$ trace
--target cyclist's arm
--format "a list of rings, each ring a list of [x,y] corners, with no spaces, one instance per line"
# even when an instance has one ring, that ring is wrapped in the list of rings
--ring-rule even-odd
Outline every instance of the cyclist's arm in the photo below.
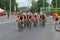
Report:
[[[20,22],[20,15],[17,19],[18,22]]]

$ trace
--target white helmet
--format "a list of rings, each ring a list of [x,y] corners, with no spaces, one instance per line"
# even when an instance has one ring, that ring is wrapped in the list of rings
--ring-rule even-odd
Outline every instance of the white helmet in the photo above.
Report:
[[[37,13],[34,14],[37,15]]]
[[[46,16],[46,14],[43,15]]]
[[[43,15],[43,12],[41,10],[40,15]]]
[[[26,13],[23,13],[24,16]]]

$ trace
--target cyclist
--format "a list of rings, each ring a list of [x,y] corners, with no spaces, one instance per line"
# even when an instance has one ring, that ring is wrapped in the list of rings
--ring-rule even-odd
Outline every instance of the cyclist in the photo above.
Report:
[[[29,18],[29,27],[31,30],[32,24],[32,15],[30,13]]]
[[[26,13],[23,13],[24,23],[24,28],[26,28]]]
[[[34,27],[37,25],[38,21],[38,14],[36,12],[33,16],[33,19]]]
[[[41,18],[41,22],[44,26],[45,24],[47,20],[46,21],[47,17],[46,14],[42,14]]]
[[[22,12],[20,12],[18,16],[18,30],[21,31],[23,30],[24,26],[24,20]]]
[[[34,15],[34,20],[36,20],[37,22],[38,18],[38,14],[36,12]]]
[[[26,23],[27,29],[29,26],[29,16],[30,15],[26,14]]]
[[[39,19],[40,17],[39,21],[41,22],[43,14],[40,14],[40,16]]]

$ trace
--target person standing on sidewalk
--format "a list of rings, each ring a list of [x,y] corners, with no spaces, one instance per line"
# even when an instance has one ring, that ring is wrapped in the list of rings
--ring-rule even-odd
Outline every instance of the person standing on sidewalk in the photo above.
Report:
[[[55,12],[53,15],[53,16],[55,19],[56,23],[54,24],[58,24],[59,17],[57,13]]]
[[[9,12],[7,15],[7,18],[9,18]]]

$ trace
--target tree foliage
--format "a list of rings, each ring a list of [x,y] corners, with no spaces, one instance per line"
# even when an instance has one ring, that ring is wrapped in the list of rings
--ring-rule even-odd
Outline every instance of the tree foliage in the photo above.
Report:
[[[56,0],[52,0],[53,7],[55,8],[56,6]],[[57,0],[57,6],[59,9],[60,5],[60,0]]]
[[[43,1],[44,1],[44,8],[47,7],[48,7],[48,5],[47,0],[43,0],[38,0],[37,4],[38,12],[40,12],[40,8],[43,7]]]
[[[38,0],[39,1],[35,2],[36,1],[32,2],[33,4],[30,10],[33,12],[35,10],[38,12],[40,12],[40,7],[43,7],[43,0]],[[44,7],[48,7],[48,5],[47,0],[44,0]]]
[[[11,9],[10,8],[10,0],[0,0],[0,8],[7,10]],[[11,0],[11,4],[12,12],[14,10],[14,6],[17,6],[16,1],[17,0]]]
[[[31,12],[35,12],[37,8],[37,2],[34,0],[32,0],[32,7],[30,9]]]

